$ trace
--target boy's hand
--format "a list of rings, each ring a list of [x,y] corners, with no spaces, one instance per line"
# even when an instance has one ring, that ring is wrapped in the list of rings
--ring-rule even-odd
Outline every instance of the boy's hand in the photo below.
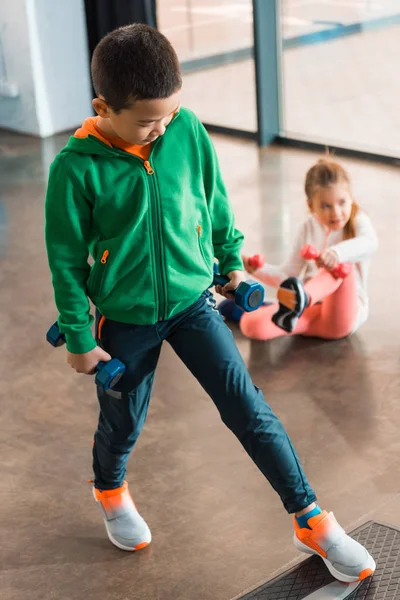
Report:
[[[97,345],[94,349],[89,352],[81,354],[75,354],[67,351],[67,361],[69,365],[79,373],[90,374],[95,374],[97,364],[101,361],[107,362],[111,360],[112,357]]]
[[[236,290],[240,283],[245,280],[245,275],[243,271],[234,270],[226,274],[230,281],[223,287],[219,285],[215,287],[216,292],[226,297],[226,298],[233,299],[232,291]]]
[[[324,268],[330,271],[336,267],[338,263],[338,259],[336,253],[332,250],[324,250],[316,261],[316,263],[319,268]]]

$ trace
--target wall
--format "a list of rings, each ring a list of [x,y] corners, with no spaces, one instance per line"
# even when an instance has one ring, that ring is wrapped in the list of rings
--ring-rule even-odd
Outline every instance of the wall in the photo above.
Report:
[[[19,96],[15,98],[0,97],[0,127],[10,128],[19,131],[39,135],[39,126],[36,111],[35,89],[34,84],[30,49],[29,32],[27,19],[26,0],[1,0],[0,13],[0,34],[3,58],[3,62],[5,66],[7,81],[17,83],[19,90]]]
[[[0,30],[7,80],[15,82],[19,89],[19,98],[5,98],[0,96],[0,126],[21,132],[46,137],[77,126],[91,113],[91,93],[83,0],[1,0],[0,19]]]

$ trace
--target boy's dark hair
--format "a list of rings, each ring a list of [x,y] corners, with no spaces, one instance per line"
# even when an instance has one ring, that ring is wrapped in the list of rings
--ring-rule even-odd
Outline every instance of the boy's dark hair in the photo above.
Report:
[[[111,32],[100,41],[94,51],[91,64],[93,84],[97,96],[102,96],[114,112],[118,113],[138,100],[167,98],[180,89],[182,84],[179,61],[175,51],[166,37],[154,28],[143,24],[134,24],[119,28]]]

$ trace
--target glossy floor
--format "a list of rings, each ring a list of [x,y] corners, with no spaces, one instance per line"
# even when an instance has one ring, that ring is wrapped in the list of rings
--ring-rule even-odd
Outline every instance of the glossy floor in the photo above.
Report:
[[[230,600],[301,558],[292,544],[292,524],[273,491],[223,424],[210,400],[167,345],[163,349],[148,420],[129,466],[129,481],[136,503],[153,530],[153,545],[136,555],[122,552],[110,545],[86,480],[91,477],[91,439],[98,415],[92,379],[74,374],[65,363],[63,349],[53,350],[43,341],[46,328],[56,315],[43,242],[43,203],[48,163],[65,141],[66,135],[44,142],[4,133],[0,134],[1,203],[0,316],[1,327],[0,530],[0,596],[6,600]],[[353,528],[371,518],[400,525],[400,462],[399,357],[400,177],[398,168],[347,160],[357,198],[373,217],[380,239],[380,248],[373,262],[370,281],[371,315],[367,324],[352,338],[334,343],[296,338],[276,340],[271,343],[251,343],[236,332],[236,340],[254,378],[289,431],[323,507],[333,510],[344,527]],[[248,252],[263,251],[271,263],[282,259],[306,210],[302,186],[305,172],[315,158],[315,154],[276,148],[260,151],[252,143],[216,137],[215,141],[240,228],[245,232]]]

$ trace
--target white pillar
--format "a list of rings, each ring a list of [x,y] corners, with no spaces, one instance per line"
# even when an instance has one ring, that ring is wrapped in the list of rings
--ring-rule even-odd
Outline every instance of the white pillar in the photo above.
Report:
[[[1,0],[0,15],[0,104],[0,127],[44,137],[79,126],[84,119],[91,114],[91,91],[85,17],[83,0]]]

